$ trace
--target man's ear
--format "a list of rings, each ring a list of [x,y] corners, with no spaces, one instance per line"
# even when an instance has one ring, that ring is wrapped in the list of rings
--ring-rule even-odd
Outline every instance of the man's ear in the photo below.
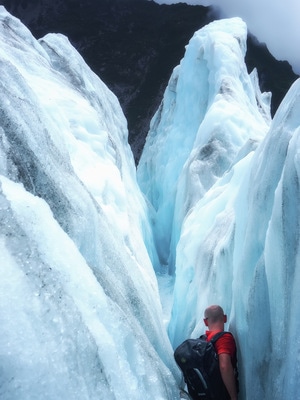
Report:
[[[228,322],[227,321],[227,315],[224,315],[224,323]]]
[[[208,319],[206,318],[203,319],[205,326],[209,327],[208,326]]]

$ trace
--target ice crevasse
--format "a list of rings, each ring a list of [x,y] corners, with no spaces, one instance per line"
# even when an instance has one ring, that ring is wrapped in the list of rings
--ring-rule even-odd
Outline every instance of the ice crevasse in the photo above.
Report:
[[[179,66],[174,69],[162,103],[152,121],[146,145],[136,174],[133,157],[127,139],[126,121],[117,99],[90,69],[64,36],[52,33],[38,40],[17,20],[0,7],[0,61],[1,65],[0,96],[0,247],[0,327],[0,391],[2,399],[131,399],[177,399],[180,376],[172,355],[172,347],[188,336],[195,336],[202,332],[202,314],[207,304],[217,302],[222,304],[229,317],[229,326],[236,335],[240,354],[241,398],[281,399],[287,397],[297,398],[298,364],[297,316],[299,233],[299,170],[297,137],[300,123],[299,80],[292,86],[272,122],[269,113],[270,94],[260,92],[255,71],[249,75],[244,64],[247,28],[239,18],[215,22],[195,33]],[[172,313],[165,308],[170,299],[157,285],[157,276],[160,283],[168,282],[173,290]],[[167,310],[168,334],[165,325]]]

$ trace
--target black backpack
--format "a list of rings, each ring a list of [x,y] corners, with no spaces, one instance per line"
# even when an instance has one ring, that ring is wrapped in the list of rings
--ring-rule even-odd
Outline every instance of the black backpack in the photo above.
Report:
[[[197,339],[187,339],[180,345],[176,349],[174,353],[174,357],[183,374],[184,379],[187,385],[189,393],[194,400],[230,400],[230,397],[224,384],[220,373],[218,357],[213,344],[223,335],[231,332],[223,332],[216,333],[210,342],[206,341],[206,334]]]

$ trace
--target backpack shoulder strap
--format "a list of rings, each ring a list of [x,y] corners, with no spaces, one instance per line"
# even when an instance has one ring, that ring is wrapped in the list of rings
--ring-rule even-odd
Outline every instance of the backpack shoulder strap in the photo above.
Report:
[[[232,335],[231,332],[227,331],[222,331],[220,332],[219,332],[213,336],[213,338],[208,342],[211,342],[213,344],[221,337],[225,334],[229,334]],[[202,335],[198,338],[204,340],[208,339],[207,338],[207,335],[205,334]]]
[[[225,334],[230,334],[231,336],[231,333],[226,331],[223,331],[219,332],[213,336],[213,338],[209,341],[213,344],[221,337]]]

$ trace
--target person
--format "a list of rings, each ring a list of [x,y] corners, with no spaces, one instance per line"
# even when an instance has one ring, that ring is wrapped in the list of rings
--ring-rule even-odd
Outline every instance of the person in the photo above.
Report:
[[[237,364],[236,345],[234,337],[230,333],[226,333],[215,342],[215,348],[218,355],[221,376],[230,398],[230,400],[237,400],[238,391],[236,378]],[[204,323],[208,329],[206,332],[207,341],[209,341],[219,332],[224,330],[224,326],[227,321],[227,317],[224,313],[223,309],[218,305],[211,305],[205,310],[204,317]]]

